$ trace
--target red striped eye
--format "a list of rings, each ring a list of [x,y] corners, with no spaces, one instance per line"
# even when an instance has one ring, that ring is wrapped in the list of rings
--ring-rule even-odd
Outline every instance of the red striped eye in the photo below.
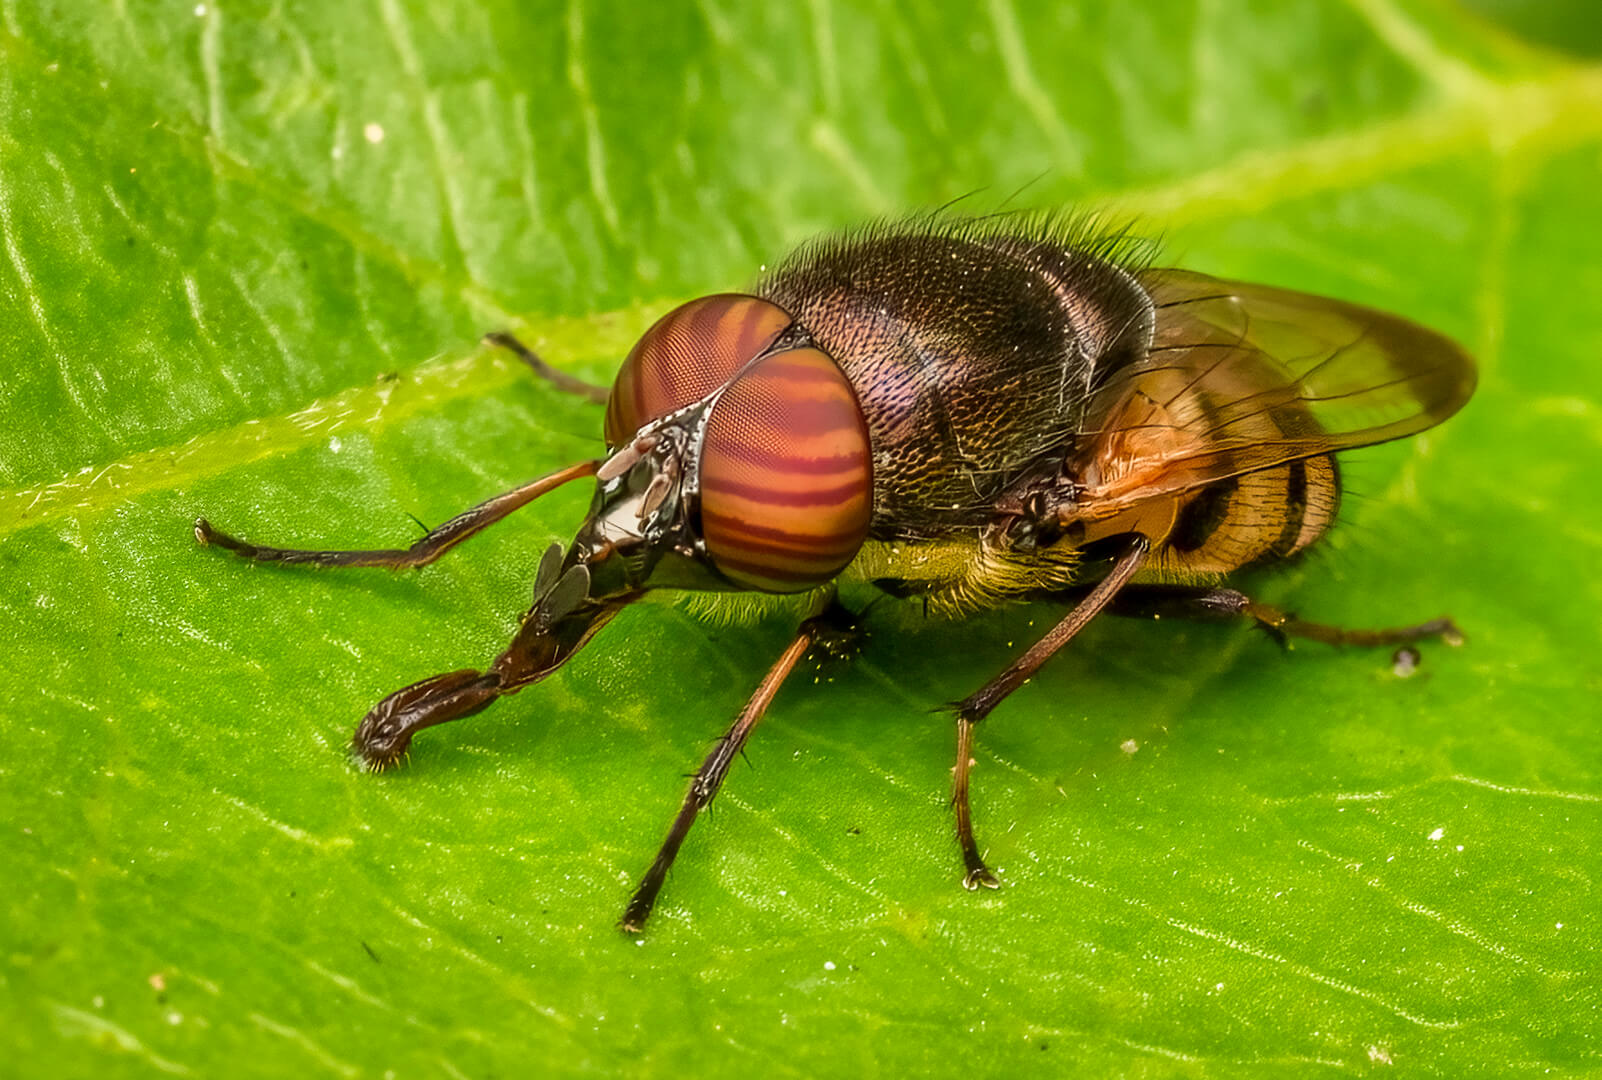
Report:
[[[770,345],[792,321],[788,313],[766,300],[742,294],[719,294],[694,300],[673,310],[652,326],[633,347],[618,373],[608,401],[604,431],[608,445],[615,448],[630,440],[645,424],[704,398]]]
[[[770,592],[800,592],[832,579],[852,561],[868,534],[872,503],[871,461],[866,423],[850,383],[832,359],[820,350],[804,348],[777,353],[760,361],[741,374],[718,399],[709,416],[700,465],[701,525],[707,552],[719,571],[739,585]]]

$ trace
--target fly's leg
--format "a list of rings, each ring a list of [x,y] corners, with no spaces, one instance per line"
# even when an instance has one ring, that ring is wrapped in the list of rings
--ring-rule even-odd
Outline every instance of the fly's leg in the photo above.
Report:
[[[330,567],[382,567],[401,569],[425,566],[440,557],[444,552],[552,490],[572,480],[594,475],[601,463],[596,460],[577,463],[529,482],[477,505],[432,530],[406,549],[361,550],[340,551],[289,549],[254,544],[216,529],[204,517],[196,520],[193,534],[200,545],[219,547],[251,561]]]
[[[1150,543],[1144,536],[1134,535],[1107,575],[1079,600],[1075,607],[1030,649],[989,682],[955,706],[957,721],[957,758],[953,776],[952,800],[955,812],[957,836],[965,864],[964,886],[969,889],[999,887],[999,881],[985,864],[973,832],[969,799],[969,776],[972,765],[973,729],[997,704],[1036,673],[1044,663],[1115,599],[1144,561]]]
[[[1233,589],[1167,585],[1136,585],[1125,589],[1107,609],[1110,615],[1158,619],[1167,617],[1214,620],[1245,617],[1283,643],[1290,638],[1302,638],[1339,646],[1375,647],[1404,644],[1435,637],[1450,645],[1461,645],[1465,637],[1450,617],[1444,616],[1411,626],[1380,629],[1346,629],[1304,620]]]
[[[363,718],[352,739],[351,751],[358,763],[369,771],[380,772],[397,765],[407,755],[413,735],[421,729],[472,715],[484,709],[506,691],[495,673],[464,669],[431,677],[397,691],[386,697]]]
[[[498,698],[544,679],[569,659],[622,608],[638,597],[638,593],[624,593],[598,600],[588,597],[589,573],[582,564],[564,568],[560,545],[550,546],[537,572],[534,603],[507,649],[484,671],[465,669],[434,676],[390,694],[368,712],[353,735],[352,750],[365,768],[378,772],[397,764],[406,754],[416,731],[476,714]]]
[[[698,814],[713,801],[731,765],[783,682],[811,646],[812,636],[804,626],[767,674],[733,724],[712,750],[692,779],[688,792],[655,858],[629,901],[619,925],[627,933],[642,932],[670,868]]]
[[[598,404],[605,404],[608,400],[610,392],[608,388],[594,385],[552,367],[514,336],[504,332],[494,332],[483,335],[483,344],[507,349],[519,357],[538,376],[544,379],[562,391],[576,395]]]
[[[957,760],[953,772],[952,804],[954,809],[957,837],[965,865],[963,886],[971,891],[980,887],[999,888],[1000,882],[984,862],[973,831],[969,794],[970,772],[972,765],[973,729],[983,715],[970,715],[959,706],[957,718]]]
[[[563,663],[622,607],[624,603],[590,604],[595,610],[583,614],[562,634],[527,620],[507,650],[484,672],[466,669],[434,676],[394,692],[377,704],[361,721],[352,739],[352,751],[363,767],[380,772],[397,764],[407,755],[412,738],[419,730],[479,713],[502,695],[510,694],[547,676]]]
[[[250,543],[215,528],[204,517],[196,520],[193,532],[200,545],[219,547],[253,561],[322,566],[375,566],[399,569],[424,566],[438,558],[445,551],[558,486],[574,479],[594,475],[601,463],[597,460],[575,464],[485,501],[432,530],[408,548],[348,551],[288,549]],[[608,399],[609,391],[552,368],[511,334],[498,332],[484,335],[483,343],[512,351],[538,375],[564,391],[604,404]]]
[[[627,905],[618,927],[626,933],[641,933],[682,844],[699,813],[712,803],[732,764],[786,678],[814,645],[837,641],[854,627],[854,618],[832,597],[823,612],[802,622],[795,637],[768,672],[734,722],[695,773],[681,807],[659,851]]]

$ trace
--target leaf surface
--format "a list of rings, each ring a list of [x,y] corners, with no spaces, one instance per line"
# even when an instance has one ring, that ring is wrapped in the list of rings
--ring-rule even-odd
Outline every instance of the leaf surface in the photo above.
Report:
[[[1602,409],[1602,68],[1520,44],[1485,21],[1423,0],[987,7],[421,3],[0,6],[0,409],[0,866],[0,1028],[22,1074],[515,1076],[525,1071],[890,1076],[1048,1069],[1058,1075],[1334,1075],[1399,1065],[1425,1076],[1583,1074],[1598,1068],[1602,758],[1598,742]],[[1182,266],[1380,305],[1454,334],[1482,360],[1482,387],[1462,416],[1410,443],[1354,455],[1342,528],[1313,558],[1246,586],[1309,617],[1350,625],[1402,624],[1450,611],[1470,634],[1464,649],[1426,646],[1419,674],[1399,680],[1384,653],[1276,647],[1239,627],[1099,621],[980,729],[974,810],[1002,891],[964,893],[946,803],[953,737],[941,704],[970,692],[1046,628],[1051,611],[1021,608],[948,624],[884,603],[860,661],[787,687],[681,858],[643,943],[612,927],[702,755],[787,639],[787,625],[711,626],[661,604],[626,612],[560,675],[472,720],[421,736],[408,769],[375,778],[350,768],[343,751],[357,718],[393,688],[494,656],[517,624],[545,546],[572,536],[588,493],[563,490],[415,575],[254,568],[192,545],[196,515],[265,542],[388,547],[517,482],[597,452],[600,414],[474,345],[482,331],[511,327],[562,369],[603,382],[654,315],[686,297],[738,287],[792,242],[874,216],[936,205],[976,188],[983,207],[1018,199],[1141,215]]]

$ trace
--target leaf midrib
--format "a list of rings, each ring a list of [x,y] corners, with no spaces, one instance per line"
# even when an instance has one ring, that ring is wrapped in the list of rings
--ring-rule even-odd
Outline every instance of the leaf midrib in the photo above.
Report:
[[[1544,80],[1483,84],[1490,88],[1356,132],[1304,140],[1276,150],[1247,153],[1216,168],[1167,184],[1106,193],[1088,200],[1088,207],[1131,218],[1181,225],[1260,212],[1279,203],[1418,168],[1479,144],[1500,159],[1551,154],[1602,137],[1602,65],[1568,70]],[[396,421],[435,404],[502,386],[514,379],[510,367],[475,354],[443,363],[433,358],[402,373],[409,390],[397,408],[384,407],[390,389],[382,384],[350,387],[286,414],[255,418],[181,444],[141,450],[48,483],[0,492],[0,537],[73,514],[102,512],[134,495],[175,488],[252,461],[292,452],[347,426],[352,415]],[[504,299],[474,280],[454,277],[432,262],[415,259],[284,184],[267,181],[256,168],[217,149],[206,136],[169,125],[166,130],[193,148],[197,144],[229,176],[338,233],[365,253],[386,259],[410,279],[450,285],[473,308],[505,325],[515,322]],[[532,339],[547,339],[593,345],[614,338],[616,325],[638,323],[640,315],[687,299],[674,297],[575,318],[541,318],[522,325]],[[10,32],[0,32],[4,52],[43,64],[27,43]],[[329,418],[315,423],[296,422],[303,417]]]

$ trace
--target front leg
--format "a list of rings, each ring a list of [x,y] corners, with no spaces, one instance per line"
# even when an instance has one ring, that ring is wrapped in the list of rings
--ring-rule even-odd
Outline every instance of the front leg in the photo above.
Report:
[[[534,601],[508,648],[483,672],[466,669],[434,676],[390,694],[370,710],[357,727],[351,749],[365,768],[379,772],[401,762],[415,734],[424,728],[470,716],[486,708],[499,697],[540,681],[560,667],[621,609],[638,597],[639,593],[623,593],[602,598],[588,596],[590,581],[587,566],[577,565],[564,569],[561,548],[553,544],[547,551],[537,572]]]
[[[195,520],[194,537],[200,546],[215,546],[252,561],[326,567],[382,567],[396,570],[426,566],[451,548],[554,489],[573,480],[593,476],[602,464],[598,459],[570,465],[487,500],[447,521],[404,549],[342,550],[294,549],[255,544],[214,528],[205,517]]]

